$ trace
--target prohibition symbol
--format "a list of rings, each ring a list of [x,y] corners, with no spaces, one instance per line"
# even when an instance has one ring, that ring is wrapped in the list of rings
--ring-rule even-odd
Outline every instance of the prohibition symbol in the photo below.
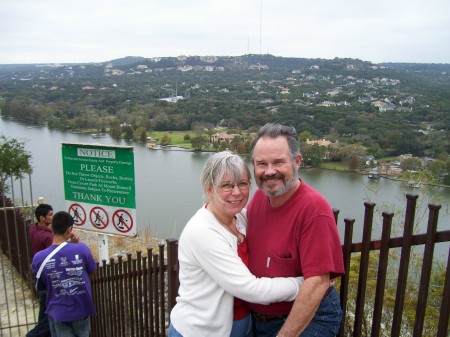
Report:
[[[112,221],[115,228],[119,231],[124,233],[128,232],[132,229],[133,225],[133,218],[126,210],[120,209],[113,213]]]
[[[103,208],[96,206],[91,209],[90,214],[90,220],[93,225],[98,229],[102,229],[106,228],[108,224],[109,218],[107,213]]]
[[[86,213],[84,209],[81,205],[77,204],[72,204],[69,208],[68,213],[73,217],[74,221],[74,225],[81,226],[85,223],[86,219]]]

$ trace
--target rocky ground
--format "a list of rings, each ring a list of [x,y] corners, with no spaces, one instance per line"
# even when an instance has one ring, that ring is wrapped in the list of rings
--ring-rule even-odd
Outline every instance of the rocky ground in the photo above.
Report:
[[[141,250],[144,256],[148,247],[155,249],[160,244],[165,244],[164,240],[153,238],[149,235],[144,234],[137,237],[113,236],[108,236],[109,248],[109,257],[116,257],[120,255],[125,256],[129,253],[135,255],[136,251]],[[98,233],[90,231],[85,231],[77,230],[76,232],[80,237],[80,241],[86,243],[90,248],[92,254],[97,261],[99,254],[98,249]]]

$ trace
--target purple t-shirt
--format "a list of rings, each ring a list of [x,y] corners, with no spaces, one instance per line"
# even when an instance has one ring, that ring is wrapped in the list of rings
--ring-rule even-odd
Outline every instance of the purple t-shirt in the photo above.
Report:
[[[96,268],[96,263],[92,256],[88,247],[83,243],[69,243],[59,251],[47,262],[42,271],[41,277],[46,288],[46,314],[53,318],[54,320],[62,322],[69,322],[83,319],[90,315],[95,315],[96,311],[93,303],[90,279],[88,274],[92,274]],[[33,257],[32,267],[33,273],[36,274],[44,260],[58,245],[53,245],[39,252]]]

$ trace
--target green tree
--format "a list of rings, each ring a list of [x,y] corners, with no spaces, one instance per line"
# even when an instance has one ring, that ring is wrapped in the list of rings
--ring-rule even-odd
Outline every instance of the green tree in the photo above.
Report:
[[[120,123],[116,118],[111,124],[110,130],[110,134],[112,138],[116,139],[120,139],[122,135],[122,130],[120,124]]]
[[[136,135],[134,137],[135,139],[145,143],[147,140],[147,133],[145,128],[143,127],[139,127],[135,130],[134,134]]]
[[[124,132],[124,138],[127,139],[134,139],[134,133],[133,129],[131,125],[126,125],[122,127],[122,129]]]
[[[300,142],[306,142],[307,139],[312,140],[312,135],[309,131],[305,130],[306,131],[301,132],[299,135]]]
[[[367,150],[363,145],[359,144],[351,144],[343,147],[338,150],[338,152],[343,161],[349,161],[355,156],[363,156],[367,154]]]
[[[407,158],[402,161],[400,165],[401,169],[405,171],[416,171],[421,169],[422,167],[422,162],[417,158]]]
[[[30,162],[32,155],[25,150],[24,142],[13,138],[8,138],[2,134],[0,136],[0,194],[3,194],[6,190],[6,181],[9,177],[18,178],[22,178],[24,174],[33,172]]]
[[[161,139],[160,144],[160,145],[165,146],[169,145],[171,142],[171,140],[168,133],[165,133]]]
[[[318,167],[323,160],[326,155],[327,149],[327,148],[323,146],[319,146],[318,144],[315,144],[311,145],[305,145],[302,150],[302,157],[305,164],[313,166]]]
[[[208,137],[202,134],[200,134],[193,137],[191,137],[190,142],[195,151],[201,151],[202,149],[203,148],[207,146],[209,142]]]
[[[355,155],[350,159],[349,164],[349,170],[352,171],[356,171],[360,169],[361,165],[361,161],[359,157]]]

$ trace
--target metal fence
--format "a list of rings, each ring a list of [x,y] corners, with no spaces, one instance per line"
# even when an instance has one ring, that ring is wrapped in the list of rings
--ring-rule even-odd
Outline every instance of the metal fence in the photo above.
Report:
[[[0,191],[0,245],[1,249],[0,260],[0,328],[1,336],[25,336],[25,333],[35,324],[38,314],[39,308],[37,296],[32,285],[32,277],[30,268],[31,260],[31,255],[27,232],[27,226],[31,220],[31,216],[34,212],[33,206],[24,204],[23,179],[18,180],[18,192],[17,196],[14,188],[17,184],[13,184],[11,179],[9,192],[12,198],[8,198]],[[28,181],[31,189],[31,177]]]
[[[437,231],[440,205],[428,204],[428,219],[426,233],[414,234],[417,195],[408,195],[402,233],[396,237],[391,236],[394,213],[382,213],[382,228],[381,239],[371,240],[375,203],[364,203],[365,211],[362,242],[353,243],[354,219],[344,219],[345,229],[343,251],[346,273],[337,283],[345,316],[339,336],[428,336],[447,337],[449,330],[450,296],[450,225],[444,224],[445,230]],[[92,281],[94,300],[98,313],[92,320],[92,337],[156,336],[166,336],[170,310],[174,307],[178,286],[178,242],[170,238],[165,245],[160,245],[157,250],[148,249],[146,253],[139,252],[107,261],[102,261]],[[13,207],[13,202],[3,197],[0,207],[0,229],[2,253],[1,263],[2,289],[0,308],[1,318],[0,330],[3,336],[24,336],[26,331],[34,325],[37,314],[37,302],[29,288],[31,277],[29,266],[30,260],[23,207]],[[436,259],[434,252],[437,244],[449,254],[445,261]],[[338,224],[338,211],[334,212]]]
[[[417,195],[406,195],[407,201],[402,235],[398,237],[391,237],[392,224],[394,213],[382,212],[382,232],[380,240],[371,240],[375,203],[364,203],[365,210],[362,242],[352,243],[354,219],[344,219],[345,229],[343,251],[346,274],[340,279],[340,298],[345,315],[339,336],[389,336],[393,337],[406,336],[425,336],[448,337],[450,305],[450,230],[437,231],[440,205],[428,204],[429,211],[426,233],[413,234],[416,209]],[[445,244],[442,248],[448,252],[447,261],[436,260],[434,252],[437,243]],[[421,248],[420,252],[412,252],[416,248]],[[443,226],[450,229],[450,224]]]
[[[147,337],[166,336],[169,318],[168,313],[174,305],[178,287],[178,277],[177,240],[169,239],[166,246],[162,244],[156,253],[150,247],[144,256],[139,250],[134,258],[130,252],[124,261],[120,255],[117,259],[111,258],[109,262],[104,261],[92,281],[94,300],[97,310],[97,315],[92,318],[92,337],[128,336]]]

